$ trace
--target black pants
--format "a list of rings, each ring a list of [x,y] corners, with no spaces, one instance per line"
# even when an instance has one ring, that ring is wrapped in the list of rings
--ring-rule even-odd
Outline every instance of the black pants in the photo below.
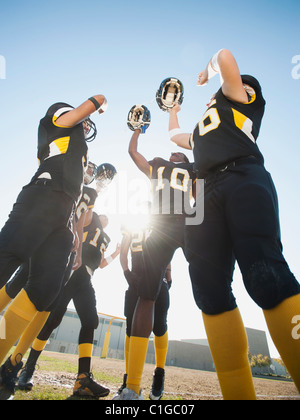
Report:
[[[186,253],[189,263],[189,269],[196,303],[203,312],[209,315],[219,314],[236,308],[236,302],[231,287],[235,263],[237,259],[246,289],[254,301],[263,309],[272,309],[285,299],[300,292],[299,284],[291,272],[282,254],[277,194],[271,176],[262,165],[253,160],[228,167],[225,171],[216,172],[206,179],[204,191],[204,221],[200,226],[186,226]]]
[[[68,282],[64,287],[61,293],[55,309],[51,312],[47,321],[37,338],[40,340],[44,341],[48,340],[53,330],[59,326],[67,310],[68,305],[72,299],[81,322],[81,330],[79,340],[79,344],[84,343],[93,343],[93,337],[94,331],[98,326],[99,319],[97,313],[95,292],[91,282],[91,276],[87,271],[85,265],[82,265],[79,269],[74,272]]]
[[[30,185],[21,191],[5,225],[0,232],[0,288],[4,286],[18,267],[29,261],[30,266],[28,280],[25,289],[30,299],[39,311],[45,311],[56,298],[60,290],[63,278],[71,251],[73,243],[73,234],[68,227],[73,208],[73,200],[64,193],[52,190],[50,186]]]
[[[157,337],[161,337],[166,333],[167,329],[167,316],[170,304],[169,289],[167,282],[163,281],[160,291],[155,303],[154,316],[153,332]],[[134,287],[129,287],[125,295],[125,303],[124,314],[126,318],[126,333],[129,338],[131,335],[132,322],[135,310],[136,305],[139,297],[137,289]],[[142,277],[140,281],[143,281]]]
[[[145,299],[154,300],[158,297],[165,273],[167,267],[170,263],[176,250],[181,247],[184,251],[184,231],[185,217],[169,216],[156,217],[153,223],[152,231],[143,248],[143,259],[145,272],[143,281],[139,282],[139,296]]]
[[[18,294],[26,285],[28,281],[29,273],[29,263],[24,263],[19,268],[14,275],[9,281],[6,285],[5,288],[7,295],[13,300]],[[71,274],[76,254],[77,253],[71,253],[68,265],[65,271],[64,277],[61,288],[69,281]],[[47,308],[48,312],[53,310],[59,302],[60,292],[59,294],[52,304]]]

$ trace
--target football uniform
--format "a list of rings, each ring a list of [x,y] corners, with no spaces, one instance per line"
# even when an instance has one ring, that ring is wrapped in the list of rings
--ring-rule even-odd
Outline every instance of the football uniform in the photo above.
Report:
[[[195,128],[190,141],[194,154],[194,158],[195,162],[194,167],[197,172],[198,178],[204,178],[216,169],[224,167],[229,163],[241,158],[251,156],[255,157],[262,164],[264,160],[256,142],[260,130],[261,122],[264,113],[265,103],[259,83],[255,79],[250,76],[243,76],[244,83],[252,83],[253,85],[249,91],[249,102],[244,104],[231,101],[224,96],[221,87],[216,94],[214,99]]]
[[[100,222],[99,217],[96,213],[93,213],[92,221],[89,225],[84,228],[83,240],[82,255],[82,259],[85,265],[92,271],[96,270],[99,266],[104,253],[107,249],[110,242],[110,238],[104,231]]]
[[[93,212],[93,217],[91,223],[84,228],[84,233],[82,253],[82,265],[78,270],[74,271],[70,279],[64,287],[59,298],[58,303],[55,308],[51,313],[45,325],[37,338],[42,341],[47,341],[53,330],[59,326],[66,311],[69,303],[72,299],[81,322],[82,328],[80,335],[79,344],[83,342],[86,343],[90,342],[90,336],[93,336],[93,330],[97,328],[98,324],[98,318],[95,292],[91,280],[93,273],[99,266],[103,255],[110,241],[108,235],[104,232],[97,214]]]
[[[73,234],[70,228],[70,219],[82,189],[84,167],[87,163],[87,148],[83,128],[81,123],[72,128],[59,127],[57,120],[62,114],[69,111],[73,108],[61,102],[50,107],[45,116],[40,122],[38,134],[38,155],[40,166],[29,184],[25,186],[19,195],[8,220],[2,230],[0,236],[0,287],[2,287],[21,264],[30,260],[30,271],[29,280],[25,287],[26,293],[39,311],[45,311],[56,298],[61,286],[63,277],[73,244]]]
[[[139,295],[138,292],[138,284],[141,283],[141,288],[144,281],[144,270],[143,247],[150,233],[149,229],[140,230],[131,232],[123,227],[122,231],[123,235],[129,236],[130,240],[131,262],[131,269],[129,283],[130,281],[129,287],[125,294],[125,301],[124,314],[126,318],[126,333],[129,338],[131,335],[132,322]],[[167,315],[170,303],[169,294],[169,284],[165,278],[155,303],[153,333],[157,336],[163,336],[167,330]],[[132,279],[136,281],[131,282]],[[126,276],[127,279],[128,274]]]
[[[76,211],[75,213],[77,222],[79,220],[81,215],[88,210],[90,210],[94,208],[95,202],[98,196],[98,195],[95,189],[84,185],[80,199],[77,205]]]
[[[184,251],[184,230],[186,214],[186,206],[190,204],[193,176],[193,164],[180,163],[176,164],[159,158],[150,161],[153,199],[151,227],[151,233],[145,243],[143,256],[145,269],[145,281],[139,286],[139,295],[145,299],[155,300],[158,296],[165,272],[176,250],[181,247]]]
[[[152,208],[152,214],[156,216],[166,215],[171,216],[180,216],[185,217],[186,215],[187,205],[189,209],[190,200],[192,196],[192,190],[194,177],[193,164],[187,163],[174,163],[160,158],[156,158],[151,161],[149,161],[151,174],[152,192],[153,199]]]
[[[264,160],[256,142],[263,116],[265,103],[258,81],[250,76],[242,76],[243,82],[250,85],[248,104],[236,103],[226,98],[220,89],[212,103],[195,129],[191,138],[195,161],[195,167],[198,177],[205,177],[204,200],[204,222],[196,226],[186,226],[186,254],[190,264],[189,268],[196,302],[200,309],[208,315],[216,315],[236,308],[236,302],[231,287],[235,261],[237,260],[248,292],[254,301],[264,309],[273,308],[286,298],[300,292],[299,285],[290,270],[282,254],[277,194],[271,177],[264,167]]]
[[[28,280],[29,272],[29,264],[25,263],[20,267],[6,285],[5,288],[6,292],[11,299],[14,299],[21,290],[26,284]],[[96,190],[90,187],[83,186],[83,191],[77,206],[75,214],[76,221],[78,221],[82,213],[86,211],[94,208],[95,202],[97,198],[97,194]],[[68,281],[72,271],[72,267],[75,259],[75,254],[72,253],[70,257],[69,263],[65,273],[64,278],[63,285]],[[55,307],[55,301],[50,308],[51,309]]]
[[[83,125],[79,124],[72,128],[61,127],[57,122],[58,118],[75,108],[67,104],[63,103],[56,103],[49,108],[45,116],[40,122],[38,133],[38,159],[40,164],[38,170],[32,179],[33,182],[40,178],[52,179],[51,188],[57,191],[62,191],[71,196],[76,203],[82,190],[84,172],[88,162],[88,148],[85,141]]]

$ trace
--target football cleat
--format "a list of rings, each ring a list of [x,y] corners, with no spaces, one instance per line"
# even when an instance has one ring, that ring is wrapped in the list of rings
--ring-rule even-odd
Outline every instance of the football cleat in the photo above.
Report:
[[[120,395],[114,397],[113,399],[116,400],[144,400],[142,393],[142,391],[141,390],[139,395],[134,391],[130,389],[126,388],[124,388]]]
[[[162,398],[164,391],[165,372],[164,369],[160,368],[156,368],[154,372],[152,386],[152,388],[148,397],[152,400],[159,400]]]
[[[15,366],[12,365],[10,357],[9,357],[5,363],[1,366],[0,371],[0,400],[8,400],[15,392],[15,387],[16,385],[18,372],[22,369],[23,363],[21,362],[19,363]]]
[[[116,393],[113,398],[114,399],[119,396],[126,387],[127,381],[127,376],[129,375],[125,374],[124,373],[123,379],[123,383]]]
[[[98,384],[94,381],[91,373],[82,373],[78,375],[78,376],[74,386],[73,393],[74,396],[94,398],[99,398],[108,396],[110,392],[110,390]]]
[[[17,387],[20,390],[27,391],[31,391],[33,387],[33,380],[32,380],[34,372],[35,372],[35,364],[34,366],[30,366],[26,364],[24,368],[22,370],[19,377]]]
[[[159,107],[164,111],[168,111],[174,107],[175,103],[182,104],[183,100],[184,88],[182,83],[179,79],[175,78],[168,78],[163,80],[156,94],[156,100]]]

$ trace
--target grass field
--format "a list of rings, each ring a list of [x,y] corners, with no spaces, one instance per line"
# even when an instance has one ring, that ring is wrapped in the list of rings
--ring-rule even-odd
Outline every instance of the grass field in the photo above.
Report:
[[[40,358],[38,364],[39,364],[34,377],[34,389],[30,392],[17,391],[13,400],[79,400],[72,395],[77,371],[77,356],[51,352],[44,352]],[[166,367],[166,372],[165,393],[162,400],[184,401],[187,400],[222,400],[220,389],[216,374],[212,372],[206,372],[173,367]],[[124,361],[109,359],[105,359],[93,358],[93,371],[94,379],[111,390],[110,395],[104,399],[110,401],[121,384],[124,372]],[[258,400],[300,400],[300,396],[293,382],[289,382],[276,380],[254,378],[254,383],[257,394]],[[144,370],[142,385],[144,398],[148,399],[149,391],[151,387],[153,371],[155,367],[146,363]]]

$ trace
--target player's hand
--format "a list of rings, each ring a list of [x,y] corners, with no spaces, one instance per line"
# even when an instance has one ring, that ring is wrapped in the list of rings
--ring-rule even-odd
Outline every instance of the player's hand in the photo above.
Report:
[[[129,286],[135,288],[137,288],[138,284],[138,280],[137,276],[133,273],[132,272],[132,271],[128,269],[124,271],[124,275],[126,279]]]
[[[180,104],[176,102],[174,106],[169,111],[170,114],[174,113],[175,114],[176,114],[181,111],[181,106],[179,105]]]
[[[72,268],[74,272],[75,271],[78,270],[81,266],[82,265],[82,261],[81,254],[77,252],[77,254]]]
[[[199,73],[197,83],[198,86],[203,86],[207,84],[209,79],[208,76],[208,72],[207,67],[205,70]]]
[[[78,248],[79,248],[80,242],[77,232],[73,233],[74,235],[73,247],[72,252],[77,252]]]

